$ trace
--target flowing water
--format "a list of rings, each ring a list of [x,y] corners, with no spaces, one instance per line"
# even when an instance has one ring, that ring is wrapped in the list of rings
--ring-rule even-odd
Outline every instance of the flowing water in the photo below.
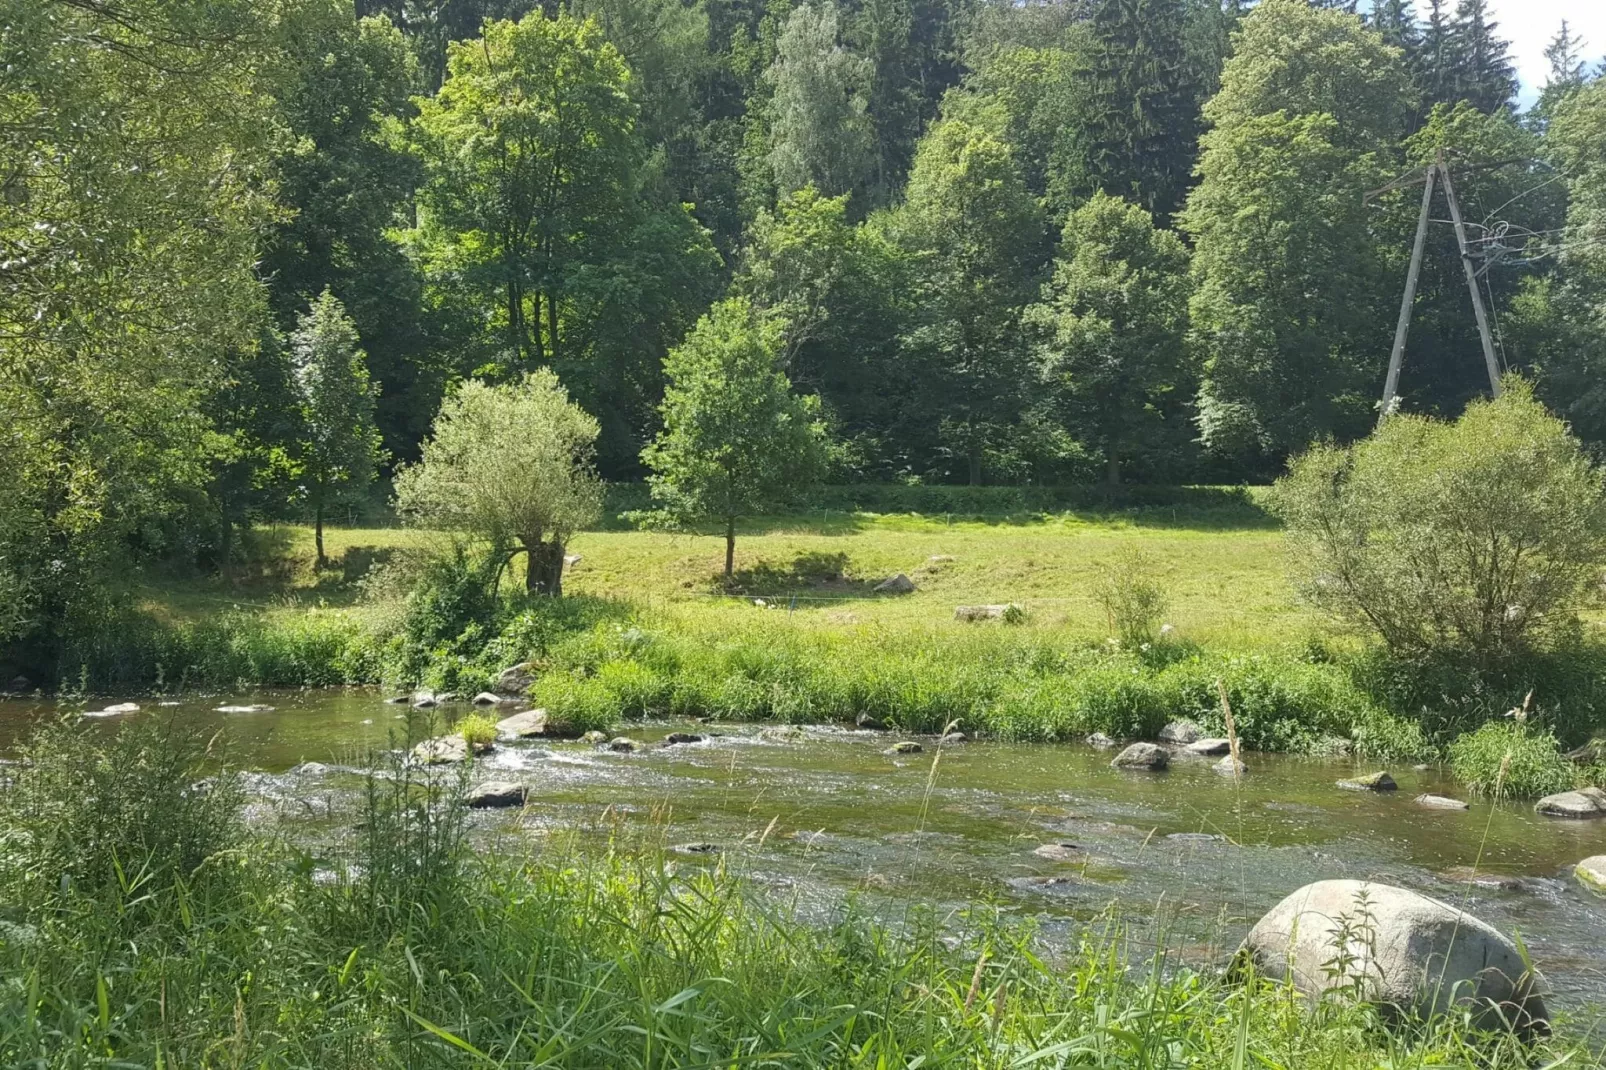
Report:
[[[1391,769],[1400,790],[1386,794],[1339,790],[1335,781],[1369,769],[1342,762],[1248,754],[1250,773],[1238,783],[1213,773],[1210,760],[1179,760],[1163,775],[1111,770],[1108,753],[1080,745],[938,744],[926,738],[922,754],[886,755],[891,734],[820,727],[789,731],[746,725],[647,724],[628,729],[633,738],[653,743],[674,730],[701,733],[705,740],[622,755],[576,742],[544,741],[502,746],[477,762],[473,777],[523,781],[532,791],[524,811],[476,811],[474,832],[484,843],[541,844],[566,829],[602,842],[716,847],[687,853],[686,865],[727,863],[768,884],[790,889],[802,903],[832,903],[854,888],[879,903],[921,902],[943,911],[985,901],[1054,929],[1099,916],[1114,902],[1127,925],[1204,963],[1218,963],[1260,913],[1297,886],[1322,878],[1367,878],[1402,885],[1454,904],[1523,939],[1564,1006],[1606,1002],[1606,901],[1585,893],[1570,876],[1577,860],[1606,852],[1606,823],[1542,819],[1526,804],[1473,803],[1469,811],[1428,810],[1412,801],[1420,793],[1460,794],[1438,770]],[[306,692],[190,697],[101,721],[108,726],[127,717],[170,716],[219,728],[258,801],[254,813],[310,828],[329,822],[359,785],[361,756],[404,735],[409,714],[372,692]],[[76,707],[12,699],[0,703],[0,748],[35,721]],[[218,705],[272,705],[270,712],[222,713]]]

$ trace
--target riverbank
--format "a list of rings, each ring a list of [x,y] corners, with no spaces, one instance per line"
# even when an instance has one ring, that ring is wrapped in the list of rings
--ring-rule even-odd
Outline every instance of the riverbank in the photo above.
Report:
[[[224,778],[191,792],[209,735],[139,727],[111,740],[53,729],[35,748],[21,784],[0,797],[0,826],[15,848],[0,859],[0,965],[0,1062],[68,1066],[108,1058],[132,1065],[693,1067],[753,1063],[785,1067],[939,1065],[998,1069],[1027,1065],[1336,1067],[1477,1065],[1514,1070],[1559,1059],[1586,1069],[1604,1065],[1586,1046],[1599,1012],[1585,1007],[1557,1020],[1557,1036],[1529,1051],[1508,1036],[1478,1035],[1456,1015],[1424,1025],[1386,1025],[1377,1011],[1339,998],[1311,1008],[1288,989],[1262,982],[1239,985],[1220,972],[1237,937],[1224,928],[1213,941],[1149,926],[1141,931],[1096,908],[1073,927],[1046,927],[1009,910],[896,905],[867,880],[865,898],[819,897],[751,868],[772,831],[718,852],[625,848],[605,826],[585,834],[541,835],[538,806],[474,833],[456,802],[458,778],[381,766],[384,777],[355,785],[356,809],[320,824],[315,848],[243,825],[237,808],[262,792]]]

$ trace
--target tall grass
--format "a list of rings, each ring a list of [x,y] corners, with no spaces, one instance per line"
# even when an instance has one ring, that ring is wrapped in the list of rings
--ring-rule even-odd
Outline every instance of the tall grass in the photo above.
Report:
[[[1467,1065],[1513,1070],[1557,1059],[1584,1070],[1604,1065],[1568,1032],[1530,1051],[1508,1036],[1475,1033],[1464,1017],[1387,1028],[1373,1009],[1338,1000],[1311,1007],[1289,990],[1189,966],[1169,950],[1137,950],[1109,916],[1060,941],[984,907],[945,917],[914,907],[879,922],[861,903],[835,903],[817,925],[799,921],[797,901],[745,882],[739,856],[711,868],[566,841],[537,854],[496,854],[470,849],[454,781],[388,759],[373,773],[352,833],[336,840],[324,864],[202,809],[148,806],[151,800],[183,800],[206,759],[204,746],[131,733],[34,747],[32,802],[74,829],[109,819],[141,845],[175,834],[210,853],[179,852],[157,880],[80,882],[65,875],[105,871],[107,853],[74,836],[41,853],[15,807],[5,807],[0,875],[0,1065],[24,1067],[566,1067],[581,1068],[802,1067],[1396,1067]],[[99,767],[133,770],[134,789],[109,791],[99,778],[76,790],[56,766],[88,758]],[[55,887],[44,899],[17,893]]]

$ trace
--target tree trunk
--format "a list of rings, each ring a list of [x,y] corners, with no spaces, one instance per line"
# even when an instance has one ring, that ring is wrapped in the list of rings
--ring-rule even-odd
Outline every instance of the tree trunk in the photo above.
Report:
[[[727,582],[733,578],[733,572],[735,537],[734,516],[729,516],[727,520],[725,536],[726,540],[726,548],[724,572],[724,576]]]
[[[226,582],[232,578],[231,562],[233,538],[233,524],[226,496],[221,503],[220,514],[219,574]]]
[[[969,482],[971,486],[979,486],[982,482],[982,476],[983,454],[981,446],[977,444],[972,446],[969,452]]]
[[[323,532],[324,506],[321,493],[315,503],[315,526],[316,568],[324,568],[327,564]]]
[[[526,551],[527,559],[526,594],[562,597],[562,575],[564,564],[565,544],[556,536],[550,541],[527,544]]]
[[[548,340],[547,350],[553,361],[557,360],[559,352],[559,321],[557,304],[553,295],[549,290],[547,294]]]
[[[1106,481],[1111,486],[1118,486],[1121,482],[1119,454],[1115,443],[1111,442],[1106,447],[1107,460]]]

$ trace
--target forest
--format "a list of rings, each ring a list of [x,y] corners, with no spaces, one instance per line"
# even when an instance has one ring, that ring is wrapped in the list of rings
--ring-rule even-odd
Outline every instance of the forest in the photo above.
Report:
[[[1509,49],[1482,0],[1313,4],[1300,0],[810,0],[522,0],[209,2],[5,0],[0,32],[0,267],[0,638],[50,646],[74,618],[93,617],[128,566],[157,559],[226,572],[255,521],[374,517],[459,386],[550,375],[595,424],[594,467],[604,481],[635,483],[674,457],[655,442],[674,403],[666,388],[745,346],[703,395],[762,381],[820,452],[809,472],[834,484],[1264,483],[1311,442],[1356,440],[1374,423],[1421,196],[1404,177],[1442,157],[1454,179],[1502,370],[1520,371],[1587,445],[1606,440],[1606,83],[1585,42],[1558,26],[1538,102],[1520,111]],[[1431,215],[1400,388],[1402,410],[1449,418],[1489,388],[1459,249],[1440,194]]]

